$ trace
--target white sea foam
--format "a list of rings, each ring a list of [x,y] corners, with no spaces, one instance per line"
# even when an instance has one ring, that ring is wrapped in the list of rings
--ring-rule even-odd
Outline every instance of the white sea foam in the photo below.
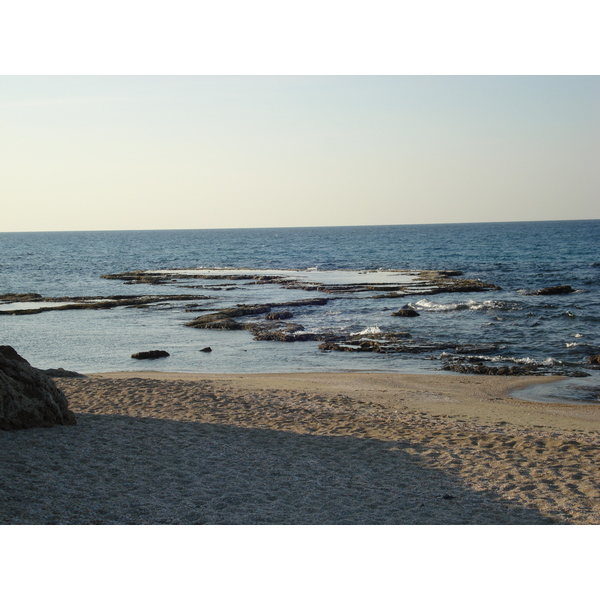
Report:
[[[547,366],[560,365],[564,363],[556,359],[549,357],[543,360],[536,360],[530,357],[518,358],[506,357],[500,356],[496,356],[488,360],[498,361],[513,362],[517,364],[534,365],[543,365]]]
[[[566,343],[566,347],[569,348],[575,347],[579,345],[577,342],[572,342],[574,343]]]
[[[433,312],[446,312],[458,310],[485,310],[508,309],[516,309],[517,305],[513,303],[491,300],[486,300],[482,302],[478,302],[474,300],[469,300],[465,302],[449,303],[437,303],[427,299],[423,299],[409,305],[413,308]]]
[[[415,309],[419,309],[434,312],[444,312],[448,311],[457,310],[460,304],[456,303],[452,303],[446,304],[436,303],[426,299],[417,301],[416,303],[410,303],[409,306]]]
[[[361,331],[356,334],[357,335],[363,335],[378,334],[382,332],[380,328],[378,326],[374,326],[372,327],[368,327]]]
[[[535,366],[546,366],[563,365],[562,361],[549,357],[543,360],[536,360],[530,357],[517,358],[499,355],[494,356],[476,355],[465,355],[460,358],[472,360],[477,360],[495,363],[510,363]],[[443,352],[440,356],[441,359],[457,357],[450,353]]]

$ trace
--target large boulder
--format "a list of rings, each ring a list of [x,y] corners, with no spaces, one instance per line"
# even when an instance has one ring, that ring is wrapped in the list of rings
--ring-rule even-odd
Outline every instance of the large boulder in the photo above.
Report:
[[[10,346],[0,346],[0,429],[5,430],[21,429],[35,427],[47,427],[55,425],[75,425],[76,421],[74,413],[68,409],[68,402],[64,394],[45,373],[33,367]]]

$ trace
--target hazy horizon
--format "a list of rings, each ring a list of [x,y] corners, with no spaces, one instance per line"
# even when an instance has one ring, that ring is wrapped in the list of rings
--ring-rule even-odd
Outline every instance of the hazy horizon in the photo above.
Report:
[[[1,232],[212,229],[579,220],[600,219],[600,77],[591,76],[1,76],[0,81],[1,148],[4,170],[0,188],[3,204]]]
[[[361,225],[310,225],[306,226],[296,225],[287,226],[227,227],[183,228],[139,229],[87,229],[75,230],[77,229],[63,230],[9,231],[0,231],[0,234],[11,233],[65,233],[110,232],[173,231],[221,230],[280,229],[330,228],[379,227],[392,227],[399,226],[414,227],[438,225],[471,225],[532,223],[573,222],[579,221],[583,222],[600,220],[600,219],[550,219],[546,220],[540,219],[541,220],[491,221],[472,221],[456,222],[434,223],[393,223]]]

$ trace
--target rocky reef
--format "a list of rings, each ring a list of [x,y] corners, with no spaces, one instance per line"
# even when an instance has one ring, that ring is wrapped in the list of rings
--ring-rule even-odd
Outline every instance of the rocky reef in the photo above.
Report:
[[[349,294],[369,292],[388,292],[387,294],[372,296],[376,298],[397,297],[416,294],[427,295],[448,292],[476,292],[494,290],[500,290],[498,286],[478,280],[457,279],[463,272],[446,270],[436,271],[429,270],[415,271],[388,271],[388,273],[410,276],[410,281],[403,284],[382,282],[346,283],[331,283],[303,281],[300,271],[296,277],[289,272],[281,275],[273,274],[263,274],[259,271],[237,272],[229,273],[224,269],[216,273],[212,270],[192,269],[178,269],[162,272],[150,271],[135,271],[102,275],[104,279],[120,280],[127,284],[147,284],[158,285],[175,284],[183,280],[220,280],[243,281],[247,284],[254,285],[275,284],[283,288],[331,294]],[[360,276],[368,276],[372,272],[374,281],[382,274],[379,270],[359,271]]]
[[[311,314],[302,307],[320,307],[332,302],[368,300],[372,306],[380,304],[371,300],[404,298],[408,296],[425,296],[446,293],[458,294],[499,290],[498,286],[475,279],[463,279],[461,271],[382,271],[376,270],[354,271],[265,271],[214,269],[176,270],[166,271],[135,271],[103,275],[104,279],[119,280],[126,284],[169,285],[180,287],[230,291],[234,289],[243,290],[243,298],[253,295],[251,286],[270,285],[285,289],[318,293],[322,296],[285,301],[230,305],[225,299],[231,296],[211,296],[196,294],[93,296],[45,298],[36,293],[0,295],[0,314],[32,314],[52,310],[82,310],[106,309],[123,306],[140,307],[165,305],[189,313],[201,313],[183,325],[194,329],[242,331],[249,331],[255,340],[287,342],[318,342],[321,352],[351,352],[385,354],[430,354],[430,358],[443,361],[442,369],[462,373],[505,375],[546,374],[548,370],[533,364],[504,364],[484,357],[497,351],[497,344],[479,345],[462,343],[448,335],[431,342],[429,319],[426,306],[422,315],[410,304],[401,305],[397,310],[385,307],[376,308],[370,318],[377,314],[408,319],[402,326],[414,325],[412,333],[395,328],[389,319],[381,323],[383,331],[378,327],[368,327],[359,333],[351,333],[325,318]],[[530,292],[536,295],[564,294],[574,292],[570,286],[557,286]],[[137,359],[156,358],[169,355],[164,351],[151,351],[131,355]],[[261,299],[269,296],[273,289],[257,290]],[[307,331],[301,323],[304,317],[315,328]],[[206,284],[184,285],[188,280],[205,280]],[[280,299],[287,296],[281,292],[274,291]],[[31,307],[13,305],[30,302]],[[589,364],[598,364],[594,356]],[[217,300],[208,303],[203,300]]]
[[[306,306],[323,306],[329,301],[325,298],[312,298],[279,303],[271,303],[256,305],[239,305],[235,307],[226,308],[200,316],[184,325],[192,328],[201,329],[244,330],[252,331],[255,340],[284,341],[288,342],[295,341],[306,341],[323,339],[318,334],[302,333],[305,327],[288,321],[292,317],[292,313],[288,311],[271,312],[273,308],[280,308]],[[239,317],[266,315],[262,321],[239,322]]]
[[[160,303],[204,299],[210,299],[210,296],[189,295],[152,295],[148,296],[120,295],[103,297],[99,296],[61,297],[44,297],[38,294],[2,294],[0,298],[0,315],[24,315],[37,314],[49,311],[80,310],[94,310],[109,309],[126,306],[141,307]],[[33,302],[39,305],[34,308],[3,308],[4,304],[22,303]],[[60,302],[60,305],[53,305]],[[44,307],[44,303],[49,304]]]
[[[129,285],[136,284],[164,285],[171,284],[183,279],[205,279],[216,280],[220,279],[227,280],[250,280],[255,278],[252,274],[244,275],[240,275],[236,274],[226,275],[187,274],[183,273],[171,274],[164,274],[153,272],[139,270],[137,271],[101,275],[101,279],[120,280]]]

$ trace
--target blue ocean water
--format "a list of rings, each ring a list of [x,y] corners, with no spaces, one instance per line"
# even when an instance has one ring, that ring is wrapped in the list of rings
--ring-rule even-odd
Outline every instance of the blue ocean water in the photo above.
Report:
[[[191,318],[184,303],[137,308],[125,307],[108,310],[60,311],[18,316],[0,314],[0,344],[12,346],[39,368],[61,367],[86,373],[148,369],[187,372],[279,372],[368,370],[407,372],[435,372],[456,344],[495,345],[496,362],[542,365],[549,372],[579,371],[591,376],[574,381],[572,390],[560,393],[593,400],[599,373],[589,365],[589,355],[600,353],[600,259],[597,251],[600,238],[600,221],[575,221],[385,226],[208,230],[33,233],[0,233],[0,293],[36,293],[46,296],[106,296],[122,294],[208,294],[207,289],[178,286],[124,285],[123,281],[102,279],[100,275],[137,270],[212,268],[347,270],[447,269],[463,271],[462,277],[496,284],[501,290],[406,297],[402,299],[331,299],[325,308],[304,310],[302,325],[315,332],[322,328],[351,332],[377,327],[382,332],[401,329],[449,350],[416,354],[392,354],[321,352],[317,342],[284,343],[252,340],[251,332],[202,330],[183,327]],[[262,302],[291,296],[276,286],[240,286],[210,291],[211,300],[200,301],[206,310],[243,303]],[[158,361],[138,362],[129,358],[133,352],[157,348],[167,350],[172,356]],[[558,296],[531,296],[528,291],[558,285],[570,285],[577,292]],[[421,317],[399,321],[389,315],[406,303],[416,308]],[[295,292],[294,297],[315,297],[315,292]],[[212,354],[197,352],[203,346],[212,346]]]

